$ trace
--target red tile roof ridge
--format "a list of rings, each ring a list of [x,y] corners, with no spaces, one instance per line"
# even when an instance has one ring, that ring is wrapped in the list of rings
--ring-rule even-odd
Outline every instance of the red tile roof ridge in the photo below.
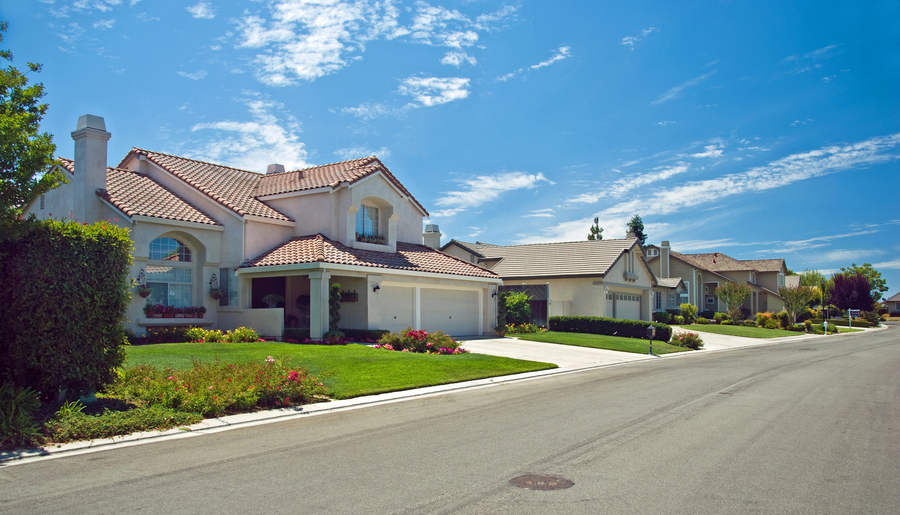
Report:
[[[325,237],[320,232],[316,236],[316,262],[322,262],[326,261],[324,242]]]
[[[163,156],[180,159],[191,161],[198,163],[229,169],[250,174],[261,177],[264,177],[266,174],[255,172],[249,170],[241,169],[221,164],[172,154],[136,147],[132,147],[131,151],[123,159],[117,167],[121,167],[132,153],[136,153],[150,157],[149,154],[157,154]]]
[[[352,159],[317,165],[306,167],[307,168],[296,169],[284,172],[285,173],[301,172],[319,168],[358,161],[369,161],[365,164],[371,163],[371,160],[379,160],[375,155],[365,157]]]

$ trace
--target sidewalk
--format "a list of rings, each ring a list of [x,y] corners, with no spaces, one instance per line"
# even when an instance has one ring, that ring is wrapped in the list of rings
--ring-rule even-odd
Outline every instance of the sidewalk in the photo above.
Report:
[[[227,430],[376,405],[441,394],[462,389],[478,388],[582,370],[657,359],[661,357],[599,349],[528,341],[515,338],[470,337],[462,344],[469,352],[557,364],[560,368],[415,389],[281,409],[226,416],[202,421],[186,428],[136,433],[122,437],[74,442],[45,448],[13,452],[0,452],[0,467],[23,463],[30,461],[85,453],[125,446],[138,445],[168,439],[195,437]],[[801,334],[781,338],[763,339],[749,338],[701,332],[705,347],[698,351],[669,354],[662,357],[685,358],[709,352],[806,339],[826,338],[826,336]],[[689,332],[676,327],[676,331]]]

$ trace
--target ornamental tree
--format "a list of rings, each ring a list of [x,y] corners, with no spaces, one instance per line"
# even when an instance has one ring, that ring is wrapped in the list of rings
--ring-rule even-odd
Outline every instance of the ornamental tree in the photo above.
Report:
[[[870,263],[864,263],[861,267],[854,263],[849,267],[842,267],[841,270],[844,274],[861,274],[866,278],[870,285],[873,299],[877,302],[882,298],[882,294],[888,291],[886,280],[882,279],[880,272],[874,269]]]
[[[829,303],[842,310],[857,309],[864,311],[873,311],[875,306],[875,302],[872,291],[872,288],[868,280],[863,274],[859,273],[853,274],[844,273],[834,275],[834,286],[831,292]]]
[[[745,283],[728,282],[716,288],[715,293],[717,297],[726,303],[730,318],[736,323],[742,319],[741,314],[740,307],[751,296],[751,289],[749,285]]]
[[[28,85],[27,73],[40,73],[41,64],[27,62],[28,71],[24,74],[11,65],[0,71],[0,217],[13,218],[20,215],[24,207],[34,198],[67,181],[64,173],[60,169],[49,170],[54,163],[55,146],[49,133],[39,133],[40,122],[49,104],[38,104],[44,93],[43,83]],[[0,58],[9,61],[14,60],[10,50],[0,50]],[[8,22],[0,22],[0,42],[8,27]]]
[[[812,302],[821,297],[817,287],[805,286],[801,285],[796,287],[783,287],[779,289],[779,294],[782,298],[785,305],[785,309],[788,313],[791,319],[792,324],[796,323],[796,319],[797,313],[806,308]]]

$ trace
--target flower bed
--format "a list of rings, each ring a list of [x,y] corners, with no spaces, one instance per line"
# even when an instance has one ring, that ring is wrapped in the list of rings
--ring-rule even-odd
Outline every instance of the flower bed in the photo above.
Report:
[[[392,332],[383,336],[374,348],[394,351],[451,355],[468,353],[468,351],[459,346],[459,342],[441,331],[429,333],[423,330],[414,330],[408,327],[399,334]]]

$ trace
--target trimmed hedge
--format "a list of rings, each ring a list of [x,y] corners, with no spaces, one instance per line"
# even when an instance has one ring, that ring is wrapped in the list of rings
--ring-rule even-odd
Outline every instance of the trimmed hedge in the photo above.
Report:
[[[0,226],[0,315],[4,336],[0,341],[0,383],[4,380],[39,391],[46,400],[64,391],[71,399],[112,382],[115,377],[114,371],[125,359],[125,336],[122,324],[130,298],[130,274],[133,244],[126,230],[104,221],[89,225],[73,221],[39,220],[31,218],[3,222]]]
[[[672,331],[671,327],[662,323],[586,316],[554,316],[549,319],[549,331],[610,335],[646,339],[647,335],[647,328],[652,326],[656,328],[655,340],[670,341]]]
[[[391,333],[391,331],[378,329],[371,330],[367,329],[340,329],[345,334],[347,341],[356,341],[365,339],[369,340],[378,341],[385,335]]]
[[[851,322],[853,327],[858,327],[862,328],[867,327],[872,327],[873,324],[866,320],[860,319],[855,319]],[[829,325],[833,325],[847,327],[851,324],[845,319],[829,319],[828,321]]]

